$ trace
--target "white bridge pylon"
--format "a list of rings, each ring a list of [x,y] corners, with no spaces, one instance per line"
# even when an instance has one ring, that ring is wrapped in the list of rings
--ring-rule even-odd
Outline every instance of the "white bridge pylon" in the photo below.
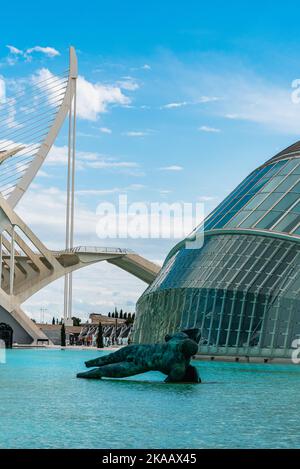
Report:
[[[21,309],[21,304],[41,289],[57,279],[83,267],[102,261],[106,261],[117,266],[149,284],[154,280],[159,271],[160,267],[130,250],[117,248],[85,247],[78,247],[68,250],[52,251],[47,248],[21,219],[3,198],[0,198],[0,228],[1,232],[0,257],[0,277],[1,281],[0,296],[0,308],[13,317],[31,338],[34,343],[39,339],[46,339],[44,333],[28,317]]]
[[[71,278],[72,271],[104,260],[117,266],[149,284],[155,279],[160,267],[129,250],[116,248],[72,247],[73,220],[69,221],[71,239],[66,250],[56,252],[49,250],[35,235],[21,218],[15,213],[14,209],[41,167],[51,148],[67,115],[71,116],[76,88],[74,81],[77,76],[77,60],[75,50],[71,46],[69,69],[60,75],[53,75],[49,71],[37,80],[34,78],[27,89],[21,89],[14,97],[5,97],[0,104],[0,322],[5,321],[14,328],[14,341],[21,343],[34,343],[48,338],[22,310],[21,304],[42,288],[63,276]],[[70,174],[70,164],[68,179],[71,186],[71,199],[74,194],[74,160]],[[72,152],[75,156],[75,123],[72,142],[73,148]],[[71,200],[69,208],[71,215],[74,210],[74,201]],[[71,294],[72,280],[67,288]]]

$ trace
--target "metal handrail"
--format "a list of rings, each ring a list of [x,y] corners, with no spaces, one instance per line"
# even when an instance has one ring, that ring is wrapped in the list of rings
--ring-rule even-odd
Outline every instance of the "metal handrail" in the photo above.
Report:
[[[77,246],[75,247],[58,251],[52,251],[53,253],[58,255],[70,253],[84,253],[115,254],[129,254],[134,252],[133,250],[122,248],[108,247],[86,246]]]

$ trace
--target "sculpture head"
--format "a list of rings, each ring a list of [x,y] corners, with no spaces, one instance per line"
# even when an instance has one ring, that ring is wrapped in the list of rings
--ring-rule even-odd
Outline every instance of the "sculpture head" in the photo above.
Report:
[[[168,342],[175,339],[178,340],[185,340],[189,338],[188,335],[183,332],[176,332],[178,333],[171,334],[167,334],[165,337],[165,341]]]
[[[197,353],[198,349],[198,343],[193,340],[184,332],[177,332],[179,333],[171,334],[167,334],[165,337],[165,341],[168,342],[173,342],[173,341],[177,343],[180,351],[181,351],[186,358],[189,358]]]
[[[175,334],[167,334],[165,337],[165,341],[167,342],[172,339],[175,338],[180,340],[181,339],[186,339],[188,338],[194,341],[198,344],[200,340],[201,334],[200,329],[198,328],[192,328],[190,329],[186,329],[182,331],[174,333]]]
[[[198,350],[198,346],[196,342],[190,339],[185,339],[187,340],[182,341],[181,347],[180,347],[183,354],[186,358],[189,358],[196,354]]]

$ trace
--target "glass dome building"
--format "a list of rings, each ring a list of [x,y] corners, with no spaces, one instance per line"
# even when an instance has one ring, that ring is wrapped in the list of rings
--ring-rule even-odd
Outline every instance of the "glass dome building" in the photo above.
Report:
[[[204,243],[200,249],[188,249],[185,239],[172,249],[155,281],[151,284],[138,301],[133,340],[137,342],[162,341],[166,333],[196,327],[200,328],[202,333],[198,353],[208,355],[218,355],[268,357],[291,357],[292,341],[300,338],[300,141],[276,155],[251,173],[204,221],[192,234],[204,230]]]

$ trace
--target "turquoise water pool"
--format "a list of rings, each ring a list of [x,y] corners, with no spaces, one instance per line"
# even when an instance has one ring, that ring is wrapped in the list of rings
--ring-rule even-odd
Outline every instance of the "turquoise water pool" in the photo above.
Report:
[[[83,370],[83,362],[98,355],[96,351],[34,349],[30,350],[8,350],[6,365],[0,364],[0,448],[181,448],[300,448],[300,368],[295,365],[244,364],[211,362],[196,362],[203,381],[201,385],[163,384],[163,374],[152,372],[125,380],[111,380],[93,381],[75,379],[76,372]]]

